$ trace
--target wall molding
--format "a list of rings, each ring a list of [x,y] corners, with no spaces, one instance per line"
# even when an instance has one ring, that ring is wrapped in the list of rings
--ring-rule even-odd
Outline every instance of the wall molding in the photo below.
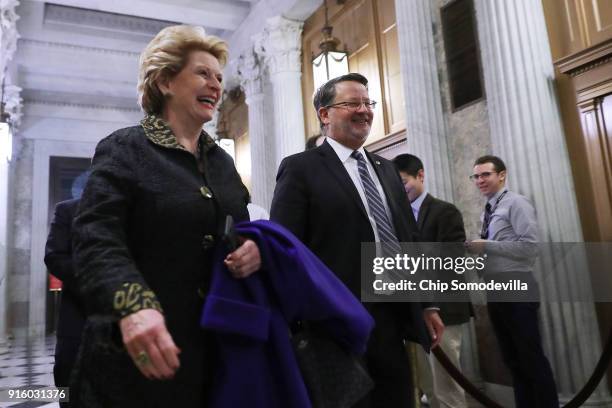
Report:
[[[612,37],[611,39],[599,44],[555,61],[555,64],[562,73],[575,77],[612,61]]]
[[[153,19],[107,12],[54,4],[45,3],[44,19],[44,23],[49,23],[97,29],[104,29],[105,31],[124,32],[142,35],[154,35],[167,26],[179,24],[176,22]]]
[[[38,100],[33,100],[27,99],[23,102],[25,106],[37,105],[50,106],[61,108],[71,108],[93,110],[99,110],[121,112],[136,113],[141,112],[141,108],[131,108],[114,106],[108,105],[86,104],[81,104],[65,102],[54,101]],[[50,114],[49,117],[53,117]]]
[[[99,54],[103,54],[121,56],[132,58],[139,58],[140,53],[138,52],[119,50],[97,47],[55,42],[21,38],[18,41],[18,49],[24,46],[31,46],[56,49],[59,49],[71,51],[76,51]]]

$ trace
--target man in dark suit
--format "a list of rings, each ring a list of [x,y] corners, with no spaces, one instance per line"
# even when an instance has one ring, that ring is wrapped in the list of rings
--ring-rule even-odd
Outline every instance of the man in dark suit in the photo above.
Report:
[[[57,340],[55,354],[54,379],[57,387],[68,387],[70,374],[74,365],[79,347],[86,314],[76,296],[76,290],[73,286],[74,282],[74,266],[72,256],[72,236],[71,229],[72,221],[78,206],[79,198],[59,202],[55,208],[55,214],[50,229],[45,249],[45,263],[50,273],[62,280],[62,295],[57,333]],[[63,402],[59,404],[64,408],[69,407],[69,403]]]
[[[416,156],[409,154],[404,154],[394,157],[393,162],[398,170],[406,191],[407,196],[411,206],[411,213],[417,221],[417,225],[419,233],[419,242],[452,242],[461,243],[461,247],[444,249],[452,252],[452,256],[463,256],[463,247],[466,237],[462,215],[453,204],[437,199],[427,192],[424,185],[425,173],[422,161]],[[433,356],[428,356],[421,352],[418,357],[419,386],[425,393],[432,408],[445,407],[467,407],[464,390],[446,372]],[[440,346],[455,365],[460,368],[459,362],[463,328],[462,325],[468,322],[472,314],[471,305],[467,302],[440,303],[440,314],[446,326],[444,336]],[[452,274],[454,279],[461,278],[461,275]]]
[[[380,242],[383,248],[399,248],[398,241],[412,241],[416,229],[415,220],[405,216],[409,210],[401,181],[392,163],[363,149],[363,145],[370,133],[375,103],[369,99],[366,78],[358,74],[348,74],[329,81],[318,90],[313,100],[326,141],[319,147],[285,158],[279,167],[276,186],[271,208],[271,219],[288,228],[318,256],[347,286],[356,296],[360,296],[360,266],[361,242]],[[403,408],[413,406],[410,368],[403,341],[406,336],[428,348],[433,340],[433,347],[439,342],[444,327],[435,308],[423,310],[421,303],[388,303],[365,304],[377,324],[369,341],[365,357],[367,367],[375,383],[375,389],[356,407],[363,408]]]

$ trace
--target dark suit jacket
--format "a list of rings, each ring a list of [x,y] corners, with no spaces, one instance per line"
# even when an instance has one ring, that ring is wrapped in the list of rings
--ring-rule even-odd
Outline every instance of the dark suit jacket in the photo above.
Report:
[[[363,203],[358,192],[344,166],[330,145],[325,141],[320,147],[284,158],[278,170],[277,182],[271,207],[271,219],[288,228],[331,269],[359,299],[360,295],[361,242],[374,242],[374,234]],[[401,180],[392,163],[382,157],[366,152],[367,157],[375,169],[386,196],[396,233],[400,241],[415,241],[417,231],[414,217],[406,217],[405,214],[411,214]],[[421,303],[388,303],[379,307],[387,307],[397,324],[405,325],[405,333],[410,340],[417,342],[428,348],[431,342],[424,326]]]
[[[419,211],[417,223],[419,230],[419,240],[422,242],[457,242],[462,243],[466,241],[466,236],[462,216],[459,210],[453,204],[437,199],[428,193],[423,202]],[[441,317],[445,324],[459,324],[467,322],[472,314],[470,303],[457,302],[449,303],[440,302],[439,305],[441,309]],[[462,276],[453,274],[454,280]]]
[[[55,214],[51,224],[45,250],[45,256],[44,260],[49,272],[62,281],[62,296],[57,334],[58,340],[68,337],[80,338],[85,320],[84,310],[76,297],[74,267],[72,255],[72,222],[79,203],[79,199],[71,199],[57,203],[55,210]]]

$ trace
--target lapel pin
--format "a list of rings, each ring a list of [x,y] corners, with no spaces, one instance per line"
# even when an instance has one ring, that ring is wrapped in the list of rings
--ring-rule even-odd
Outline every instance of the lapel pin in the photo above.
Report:
[[[380,165],[380,161],[376,161],[374,162],[378,165]]]

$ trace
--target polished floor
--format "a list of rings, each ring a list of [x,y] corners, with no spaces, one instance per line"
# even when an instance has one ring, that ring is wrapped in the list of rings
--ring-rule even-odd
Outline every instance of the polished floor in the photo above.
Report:
[[[32,342],[28,342],[25,340],[13,342],[9,348],[8,352],[0,355],[0,392],[9,389],[15,389],[23,387],[36,386],[53,386],[53,366],[55,342],[54,336],[51,336],[46,339]],[[49,408],[58,408],[59,404],[55,403],[31,401],[23,402],[6,402],[0,401],[0,407],[23,408],[36,408],[40,407]]]
[[[25,340],[13,342],[8,352],[0,355],[0,395],[3,390],[32,386],[54,386],[53,367],[55,343],[55,336],[50,336],[45,339],[29,343]],[[55,403],[31,401],[23,402],[0,402],[0,408],[8,407],[15,408],[59,408],[59,404]],[[468,397],[468,404],[469,408],[483,407]],[[424,408],[429,406],[426,402],[420,406]]]

